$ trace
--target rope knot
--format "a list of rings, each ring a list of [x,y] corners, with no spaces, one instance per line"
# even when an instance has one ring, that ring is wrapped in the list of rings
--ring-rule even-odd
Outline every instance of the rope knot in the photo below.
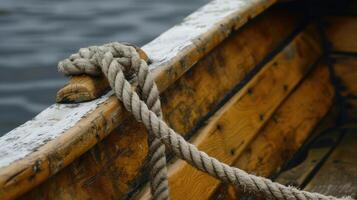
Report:
[[[123,103],[125,108],[129,108],[138,121],[145,121],[150,120],[149,115],[140,112],[142,106],[145,107],[154,113],[154,115],[161,118],[162,114],[159,96],[159,92],[155,83],[150,73],[146,62],[142,59],[137,51],[134,47],[116,42],[98,46],[94,46],[80,49],[78,53],[72,54],[69,58],[59,62],[58,69],[66,75],[74,75],[85,74],[93,76],[104,74],[107,78],[110,85]],[[149,136],[148,141],[150,158],[149,156],[151,188],[154,199],[168,199],[168,187],[166,161],[165,146],[160,140],[155,137],[152,131],[149,131]],[[134,81],[136,81],[139,95],[133,90]],[[140,104],[141,100],[146,102],[141,106]]]
[[[125,45],[117,42],[112,42],[114,43],[109,43],[102,46],[91,46],[87,48],[81,48],[78,53],[72,54],[70,57],[59,62],[58,66],[58,70],[66,75],[78,75],[85,74],[93,76],[98,76],[102,75],[102,70],[101,65],[103,64],[109,68],[109,66],[114,60],[123,71],[126,78],[129,80],[133,79],[136,72],[140,66],[141,62],[141,59],[134,47]]]

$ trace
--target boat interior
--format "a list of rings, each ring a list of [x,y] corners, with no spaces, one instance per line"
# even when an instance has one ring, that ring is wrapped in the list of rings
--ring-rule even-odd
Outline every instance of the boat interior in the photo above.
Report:
[[[161,94],[163,117],[169,125],[201,150],[227,164],[257,175],[266,177],[283,184],[314,192],[341,197],[346,196],[357,197],[357,2],[352,0],[275,1],[271,0],[252,0],[226,15],[227,7],[216,13],[211,10],[229,1],[215,0],[191,15],[181,23],[141,49],[147,54],[151,69]],[[148,152],[146,131],[143,125],[135,121],[112,94],[105,79],[82,75],[74,77],[57,93],[57,103],[31,121],[0,138],[0,162],[0,199],[150,199],[147,163]],[[258,194],[248,194],[195,169],[184,161],[176,159],[169,150],[169,169],[170,199],[265,199]],[[186,34],[184,38],[190,38],[190,26],[197,26],[189,44],[181,41],[179,35]],[[23,136],[36,133],[35,142]],[[207,21],[216,21],[211,27]],[[34,143],[34,147],[22,147]],[[77,115],[79,119],[67,117]],[[56,136],[47,137],[49,132]],[[153,50],[157,45],[160,51]]]

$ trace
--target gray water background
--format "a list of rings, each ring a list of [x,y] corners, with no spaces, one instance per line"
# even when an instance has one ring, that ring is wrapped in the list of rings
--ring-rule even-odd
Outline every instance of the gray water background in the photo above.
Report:
[[[0,136],[27,121],[44,109],[55,102],[56,91],[65,84],[66,78],[57,72],[57,62],[75,52],[81,47],[101,44],[113,41],[127,41],[141,46],[150,41],[169,28],[179,22],[187,15],[208,2],[208,0],[0,0]]]

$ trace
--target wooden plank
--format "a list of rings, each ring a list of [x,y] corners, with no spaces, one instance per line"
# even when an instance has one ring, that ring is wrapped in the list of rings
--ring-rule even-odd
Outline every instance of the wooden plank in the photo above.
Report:
[[[216,106],[232,88],[240,82],[252,68],[256,65],[284,40],[293,30],[299,20],[291,12],[283,11],[272,11],[259,18],[232,35],[225,41],[211,52],[208,56],[201,60],[162,94],[162,104],[166,119],[173,128],[181,133],[186,134],[198,124],[200,119]],[[68,199],[69,197],[77,199],[100,198],[122,198],[139,184],[147,178],[140,178],[142,171],[145,166],[145,160],[147,155],[146,136],[144,128],[140,126],[133,119],[128,118],[115,131],[70,165],[37,188],[23,197],[25,199],[40,199],[44,196],[53,199]],[[105,118],[120,120],[116,110],[102,110],[102,116],[98,119]],[[92,123],[96,129],[94,133],[99,140],[103,138],[102,129],[106,129],[110,124],[98,125],[98,123]],[[52,163],[63,159],[63,155],[67,156],[78,149],[74,148],[67,152],[58,154],[52,159]],[[118,106],[120,110],[120,104],[116,101],[110,107]],[[78,144],[88,139],[84,137]],[[57,188],[61,188],[60,193]]]
[[[259,64],[272,53],[270,52],[286,41],[285,40],[300,23],[301,17],[293,14],[288,17],[288,11],[277,10],[272,12],[268,12],[263,16],[245,27],[240,31],[225,41],[211,53],[209,57],[202,59],[192,70],[188,71],[188,75],[179,80],[171,87],[169,87],[161,97],[161,101],[167,105],[163,107],[164,119],[177,131],[184,135],[191,133],[193,127],[197,125],[205,114],[209,112],[226,96],[229,91],[239,83]],[[199,98],[191,98],[196,96]],[[283,20],[284,16],[287,19]]]
[[[332,98],[334,95],[333,88],[329,82],[328,72],[325,66],[320,66],[322,72],[317,71],[306,81],[311,85],[306,86],[305,93],[298,93],[291,97],[297,99],[294,101],[287,102],[286,108],[279,111],[275,114],[271,121],[261,132],[247,150],[247,153],[240,157],[236,162],[236,166],[241,168],[258,174],[262,176],[268,176],[275,172],[277,172],[284,162],[288,160],[292,155],[300,147],[322,117],[326,114],[332,103]],[[312,102],[309,102],[305,105],[303,103],[304,96],[310,96]],[[305,110],[295,111],[295,109],[303,105],[306,106]],[[314,83],[313,78],[320,78],[323,80],[320,83]],[[315,87],[316,92],[312,92],[310,87]],[[317,106],[321,102],[321,107]],[[311,84],[317,84],[314,86]],[[316,106],[316,109],[312,105]]]
[[[310,148],[307,154],[307,156],[302,163],[295,167],[286,171],[281,173],[275,181],[276,181],[282,184],[287,185],[293,186],[299,188],[303,188],[304,185],[313,174],[324,161],[324,160],[329,154],[332,150],[337,144],[339,136],[342,133],[341,130],[334,130],[327,133],[314,142],[314,143]]]
[[[234,166],[255,174],[268,177],[280,169],[284,162],[286,162],[299,147],[308,136],[322,117],[327,113],[333,102],[334,92],[333,87],[329,79],[329,73],[326,66],[322,65],[315,69],[301,85],[282,104],[270,119],[254,140],[245,149],[241,156],[235,161]],[[215,194],[212,199],[218,198],[223,199],[242,199],[249,198],[231,186],[223,185]]]
[[[343,95],[348,96],[357,97],[357,86],[356,82],[357,78],[357,57],[345,56],[340,56],[334,55],[336,56],[333,56],[334,61],[333,66],[336,76],[338,77],[342,85],[344,86]]]
[[[306,190],[316,192],[322,193],[327,195],[331,195],[339,197],[348,196],[352,196],[353,198],[357,198],[357,147],[356,149],[357,141],[357,129],[351,129],[347,131],[347,132],[341,142],[318,172],[308,184],[305,188]]]
[[[261,128],[270,117],[274,111],[289,94],[306,74],[312,64],[317,60],[321,53],[318,40],[314,29],[310,26],[308,29],[301,33],[263,68],[246,86],[236,94],[216,113],[209,119],[206,126],[199,130],[192,141],[199,149],[227,164],[231,165],[242,153]],[[208,199],[219,185],[218,180],[206,174],[195,169],[185,162],[180,160],[174,163],[169,169],[169,183],[171,187],[170,194],[170,199]],[[144,193],[137,198],[139,199],[149,199],[150,195],[147,188]],[[309,54],[301,53],[309,51]]]
[[[333,51],[352,52],[357,52],[357,42],[356,38],[357,32],[357,16],[345,17],[339,16],[341,17],[334,16],[333,17],[329,17],[325,19],[325,20],[327,24],[326,29],[327,39],[331,42],[332,48]]]

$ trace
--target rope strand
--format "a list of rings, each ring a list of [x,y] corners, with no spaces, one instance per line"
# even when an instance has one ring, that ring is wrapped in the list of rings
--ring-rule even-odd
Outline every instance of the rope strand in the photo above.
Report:
[[[60,71],[68,75],[86,74],[94,76],[100,75],[102,69],[104,74],[108,74],[110,80],[115,80],[116,75],[118,70],[124,70],[126,77],[132,78],[135,73],[137,79],[139,92],[142,99],[148,106],[158,117],[162,118],[161,103],[158,95],[154,95],[159,92],[151,76],[151,75],[145,61],[140,59],[139,55],[133,47],[123,45],[119,43],[110,43],[100,47],[92,46],[92,47],[80,49],[77,54],[72,54],[69,59],[60,62],[58,67]],[[156,200],[169,200],[169,190],[167,178],[166,158],[165,151],[165,146],[155,137],[151,131],[149,131],[148,143],[149,149],[149,153],[150,179],[152,195]],[[100,55],[106,58],[101,61],[98,56]],[[110,85],[113,89],[113,81],[109,81]],[[105,52],[111,52],[111,54],[105,54]],[[101,65],[104,66],[101,70]]]
[[[299,190],[293,187],[288,187],[265,178],[249,174],[244,171],[221,162],[214,158],[209,156],[204,152],[200,151],[172,129],[162,120],[161,105],[159,98],[159,93],[145,61],[141,60],[134,48],[117,43],[111,43],[100,47],[90,47],[86,49],[81,49],[78,54],[74,54],[69,58],[59,63],[59,70],[67,75],[72,75],[84,73],[91,75],[97,75],[101,70],[108,80],[117,97],[122,101],[125,108],[132,113],[137,121],[142,122],[149,131],[149,134],[156,137],[150,144],[150,150],[151,154],[150,162],[155,163],[152,167],[151,172],[151,190],[153,199],[169,199],[168,191],[167,170],[162,168],[166,163],[164,148],[162,144],[171,149],[175,155],[184,160],[196,168],[222,181],[230,183],[251,194],[261,193],[266,199],[291,200],[351,200],[351,197],[338,198],[310,192]],[[132,77],[134,70],[141,92],[141,99],[130,83],[127,78]],[[121,63],[122,59],[127,62],[126,68]],[[161,176],[164,179],[156,179]],[[151,152],[151,149],[156,151]]]

